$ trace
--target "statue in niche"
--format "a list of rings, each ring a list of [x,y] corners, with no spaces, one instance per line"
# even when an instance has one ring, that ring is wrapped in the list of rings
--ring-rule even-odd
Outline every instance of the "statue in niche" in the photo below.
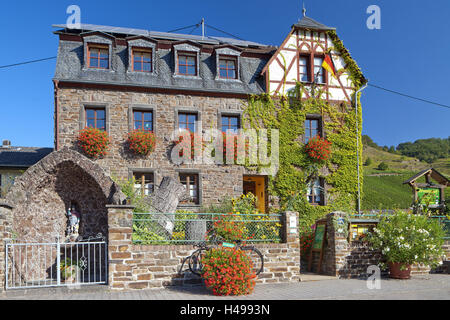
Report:
[[[66,235],[70,241],[75,241],[78,239],[79,235],[79,227],[81,215],[80,214],[76,204],[75,203],[71,203],[68,210],[66,215],[68,219],[67,223],[66,234]]]

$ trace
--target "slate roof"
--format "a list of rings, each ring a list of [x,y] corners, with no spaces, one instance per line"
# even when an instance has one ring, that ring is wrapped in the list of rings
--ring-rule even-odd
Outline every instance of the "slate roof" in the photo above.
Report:
[[[178,41],[187,40],[213,49],[226,44],[238,47],[242,50],[256,50],[263,54],[246,58],[241,55],[239,67],[240,80],[229,80],[217,79],[216,58],[214,53],[200,52],[199,77],[192,77],[174,76],[175,66],[173,50],[169,49],[158,48],[155,53],[154,74],[146,74],[137,72],[128,72],[129,56],[127,46],[118,44],[113,48],[111,66],[113,70],[96,70],[84,68],[84,53],[83,42],[60,40],[54,80],[96,84],[117,85],[124,85],[151,88],[159,88],[179,90],[190,90],[208,92],[216,92],[244,94],[256,94],[263,93],[265,88],[264,79],[259,74],[277,47],[262,45],[254,42],[218,37],[206,37],[168,33],[142,30],[90,25],[81,25],[81,29],[65,29],[54,32],[58,34],[64,33],[75,34],[96,31],[102,32],[112,36],[124,39],[128,36],[143,35],[155,40],[170,43]],[[65,27],[65,25],[54,25],[54,27]]]
[[[16,147],[12,146],[7,148],[0,147],[0,168],[4,167],[13,168],[27,168],[33,165],[39,161],[53,151],[53,148],[27,147]]]
[[[318,30],[335,30],[335,28],[331,27],[329,27],[309,17],[305,16],[303,16],[297,23],[292,26],[303,28]]]
[[[191,35],[175,33],[152,31],[141,29],[118,27],[107,26],[88,24],[80,24],[80,28],[77,30],[86,31],[98,31],[106,33],[120,35],[118,34],[127,35],[144,36],[156,39],[175,40],[188,40],[201,43],[217,45],[222,44],[231,44],[236,46],[249,47],[272,47],[267,45],[245,40],[238,40],[240,39],[222,37],[208,36],[203,37],[198,35]],[[67,24],[56,24],[51,26],[57,28],[67,28]]]

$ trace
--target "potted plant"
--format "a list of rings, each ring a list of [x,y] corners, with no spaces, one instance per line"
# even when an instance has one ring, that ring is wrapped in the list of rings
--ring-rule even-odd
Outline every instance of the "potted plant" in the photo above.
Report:
[[[325,161],[330,157],[331,153],[331,142],[317,135],[310,139],[306,145],[305,146],[305,150],[311,159],[316,162],[321,162]]]
[[[107,150],[110,142],[107,132],[96,128],[88,127],[80,131],[78,138],[78,142],[85,154],[92,158],[96,158],[107,154]]]
[[[252,268],[252,260],[244,251],[220,246],[221,247],[209,249],[202,258],[203,269],[202,270],[202,278],[204,279],[206,287],[212,290],[214,295],[240,295],[253,293],[256,275]]]
[[[393,214],[382,217],[379,223],[367,237],[367,239],[372,248],[380,250],[384,256],[389,267],[391,278],[404,279],[410,279],[411,265],[416,264],[423,264],[427,266],[434,267],[441,263],[443,252],[442,246],[444,241],[444,232],[439,222],[422,215],[415,215],[408,212],[397,211]]]
[[[136,154],[145,156],[155,150],[155,137],[152,131],[146,131],[142,129],[138,129],[133,131],[128,134],[128,142],[130,150]]]
[[[60,266],[61,278],[65,283],[73,283],[78,282],[76,281],[80,279],[80,270],[78,265],[76,262],[69,258],[65,258],[64,260],[60,262]]]

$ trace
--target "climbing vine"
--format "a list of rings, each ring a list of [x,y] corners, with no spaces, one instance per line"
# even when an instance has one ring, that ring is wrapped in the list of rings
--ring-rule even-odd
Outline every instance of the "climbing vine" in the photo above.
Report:
[[[249,127],[257,130],[263,128],[279,130],[279,169],[276,175],[269,178],[269,193],[279,197],[281,208],[298,211],[300,215],[300,227],[305,229],[310,227],[318,219],[335,210],[354,211],[357,194],[356,145],[356,114],[351,106],[344,104],[330,104],[325,100],[317,98],[301,99],[305,89],[299,82],[294,90],[287,96],[273,97],[268,94],[254,95],[250,97],[244,111],[244,122]],[[326,139],[331,142],[331,155],[318,166],[308,155],[301,137],[304,133],[304,122],[308,114],[318,114],[322,116],[325,135]],[[306,197],[308,185],[317,177],[323,178],[327,185],[325,205],[321,206],[309,204]],[[358,112],[359,136],[361,131],[361,111],[359,106]]]

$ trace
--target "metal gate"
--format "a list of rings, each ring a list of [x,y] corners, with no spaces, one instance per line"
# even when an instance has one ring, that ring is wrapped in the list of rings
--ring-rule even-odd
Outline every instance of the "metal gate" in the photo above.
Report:
[[[6,244],[6,271],[5,275],[6,289],[21,289],[41,287],[72,286],[99,284],[107,284],[108,275],[107,254],[107,243],[100,233],[94,238],[72,242],[60,242],[58,237],[54,243],[20,243],[10,242]]]

